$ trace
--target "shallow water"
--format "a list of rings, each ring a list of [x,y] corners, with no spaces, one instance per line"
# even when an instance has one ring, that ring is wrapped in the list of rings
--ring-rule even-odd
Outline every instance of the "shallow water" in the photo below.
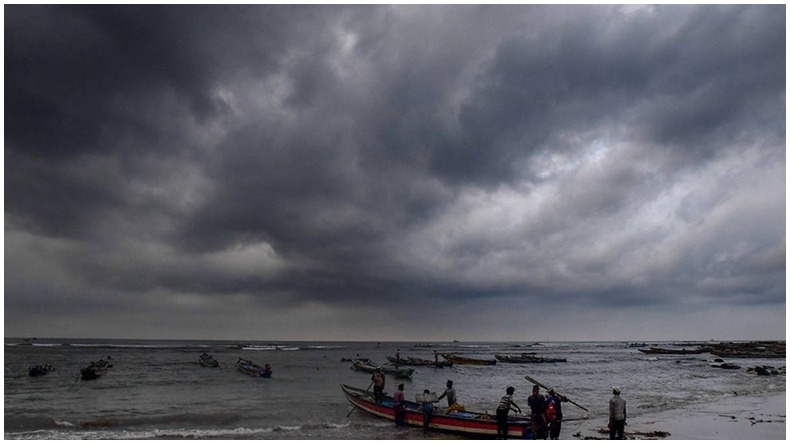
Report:
[[[728,359],[742,366],[741,370],[723,370],[709,366],[712,355],[647,356],[625,343],[435,343],[428,347],[415,347],[415,343],[285,342],[244,344],[216,341],[135,341],[58,339],[29,341],[5,339],[5,439],[324,439],[439,438],[445,435],[424,435],[420,429],[396,428],[393,423],[353,410],[338,386],[342,383],[364,388],[370,384],[370,375],[352,370],[340,357],[366,357],[382,363],[399,348],[401,355],[433,359],[433,349],[471,357],[493,359],[494,353],[536,352],[539,356],[565,358],[569,362],[550,364],[498,364],[494,366],[459,366],[441,369],[416,367],[412,380],[396,380],[388,376],[386,391],[393,393],[396,382],[404,382],[409,399],[426,388],[441,394],[447,379],[453,379],[459,402],[469,410],[493,412],[506,386],[516,387],[515,401],[525,410],[531,386],[523,377],[529,375],[559,391],[589,410],[587,421],[573,421],[586,413],[566,402],[563,438],[592,421],[605,422],[612,385],[618,385],[628,402],[629,417],[654,414],[696,403],[714,403],[735,393],[749,395],[785,392],[786,375],[762,377],[746,371],[756,365],[785,366],[785,359]],[[274,371],[271,379],[251,378],[233,367],[238,356],[250,359],[260,365],[270,362]],[[79,369],[96,360],[111,356],[113,367],[108,374],[94,381],[79,380]],[[43,363],[51,363],[56,369],[44,377],[28,377],[27,367]],[[203,351],[211,354],[224,366],[218,369],[202,368],[196,362]]]

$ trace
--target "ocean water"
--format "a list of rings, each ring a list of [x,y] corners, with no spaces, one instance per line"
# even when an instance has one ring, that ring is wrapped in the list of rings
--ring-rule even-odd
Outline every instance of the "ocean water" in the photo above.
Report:
[[[367,388],[371,375],[353,370],[340,358],[365,357],[384,364],[387,354],[433,359],[433,350],[492,360],[494,353],[515,354],[532,351],[543,357],[567,358],[568,362],[548,364],[498,364],[494,366],[457,366],[441,369],[417,367],[411,380],[398,380],[388,375],[386,392],[393,393],[398,382],[404,382],[408,399],[427,388],[440,394],[449,378],[454,381],[459,401],[469,410],[493,412],[507,385],[517,388],[514,399],[525,411],[532,384],[524,379],[525,374],[553,387],[590,411],[586,413],[572,404],[564,403],[563,438],[569,438],[578,429],[605,426],[612,385],[618,385],[628,403],[629,417],[645,416],[698,403],[714,403],[730,396],[780,393],[786,390],[785,359],[727,359],[742,366],[741,370],[725,370],[709,366],[710,354],[678,356],[645,355],[626,343],[559,342],[531,343],[435,343],[431,344],[350,342],[263,342],[32,339],[5,339],[4,439],[427,439],[448,437],[441,434],[425,434],[418,428],[396,428],[394,424],[352,408],[340,390],[340,383]],[[270,363],[274,372],[271,379],[251,378],[233,367],[239,356],[261,364]],[[80,368],[109,355],[114,366],[105,376],[93,381],[80,381]],[[757,364],[782,368],[782,375],[766,377],[746,371]],[[44,377],[29,377],[28,366],[51,363],[56,369]],[[200,367],[197,362],[202,351],[211,354],[224,366],[217,369]]]

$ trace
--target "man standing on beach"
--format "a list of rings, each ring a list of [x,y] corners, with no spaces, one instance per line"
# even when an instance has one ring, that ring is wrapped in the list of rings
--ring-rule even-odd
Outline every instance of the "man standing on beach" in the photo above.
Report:
[[[553,440],[559,439],[561,429],[563,413],[562,412],[562,402],[568,399],[564,396],[556,393],[552,387],[548,392],[546,415],[546,418],[548,422],[549,434],[549,438]]]
[[[620,397],[620,389],[617,387],[612,387],[614,397],[613,395],[609,402],[609,420],[610,440],[618,439],[620,440],[624,439],[624,428],[626,420],[626,401]]]
[[[532,394],[528,399],[528,404],[531,409],[531,424],[533,435],[533,439],[546,439],[548,435],[547,430],[545,412],[546,406],[546,400],[540,393],[540,387],[537,385],[533,385]]]

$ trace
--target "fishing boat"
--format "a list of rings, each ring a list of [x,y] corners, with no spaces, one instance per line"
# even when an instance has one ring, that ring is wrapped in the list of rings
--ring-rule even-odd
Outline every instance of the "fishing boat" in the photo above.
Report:
[[[219,368],[220,366],[219,362],[210,355],[203,353],[199,358],[199,363],[202,367]]]
[[[272,374],[272,370],[268,364],[265,365],[265,367],[261,367],[249,360],[244,359],[239,356],[236,366],[240,371],[248,375],[255,377],[266,378],[270,378]]]
[[[42,365],[37,365],[29,368],[29,376],[42,376],[47,374],[54,369],[50,364],[40,364]]]
[[[676,355],[699,354],[704,353],[709,351],[706,349],[684,349],[686,348],[678,349],[673,349],[652,347],[648,349],[637,349],[641,352],[647,354],[667,354]]]
[[[414,369],[406,368],[400,368],[384,365],[380,365],[372,361],[353,360],[352,363],[352,368],[356,370],[372,373],[377,369],[381,369],[384,374],[388,374],[398,378],[411,378],[414,371]]]
[[[567,362],[567,359],[561,358],[550,358],[540,357],[532,355],[527,354],[517,355],[507,355],[495,354],[495,358],[500,362],[513,363],[554,363]]]
[[[433,412],[429,425],[430,430],[464,435],[477,438],[496,437],[497,433],[497,427],[496,418],[484,413],[464,411],[446,411],[442,410]],[[373,392],[341,384],[341,388],[348,401],[357,408],[382,418],[394,421],[393,397],[385,395],[380,405],[374,402]],[[405,410],[404,423],[412,426],[423,427],[421,404],[407,400],[404,404]],[[526,430],[530,428],[530,423],[526,418],[508,417],[508,438],[523,438]]]
[[[422,366],[442,368],[443,367],[449,367],[453,365],[450,361],[433,361],[409,356],[402,358],[387,356],[388,361],[395,365],[416,366]]]
[[[86,380],[92,380],[97,379],[107,373],[112,366],[109,362],[104,360],[105,359],[101,359],[97,362],[91,362],[91,364],[84,368],[80,370],[81,374],[81,379]]]
[[[446,360],[454,364],[461,365],[496,365],[497,362],[496,359],[489,360],[483,359],[478,359],[465,357],[442,353],[441,356]]]

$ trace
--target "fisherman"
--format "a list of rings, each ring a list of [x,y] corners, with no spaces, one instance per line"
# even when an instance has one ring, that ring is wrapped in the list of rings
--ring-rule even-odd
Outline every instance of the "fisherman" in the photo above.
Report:
[[[374,395],[375,403],[378,404],[382,403],[383,399],[383,395],[385,383],[385,377],[381,369],[382,368],[376,368],[371,378],[373,382]]]
[[[549,438],[553,440],[559,439],[562,423],[562,416],[563,418],[561,403],[568,400],[565,396],[556,393],[553,388],[550,388],[548,392],[546,414],[546,418],[548,422],[549,434]]]
[[[433,405],[431,393],[428,389],[425,389],[423,393],[422,405],[423,421],[423,431],[426,432],[429,430],[429,426],[433,410]]]
[[[456,403],[456,392],[453,386],[453,380],[448,380],[446,384],[446,388],[444,392],[440,396],[439,394],[438,401],[447,396],[448,407],[450,407]]]
[[[547,404],[544,396],[540,394],[540,387],[537,385],[533,385],[532,394],[528,399],[528,404],[531,409],[531,426],[533,434],[533,439],[546,439],[548,435],[547,430],[545,412]]]
[[[404,388],[404,384],[401,383],[393,395],[393,404],[395,420],[396,425],[403,425],[405,417],[405,406],[404,408],[405,401]]]
[[[521,415],[521,409],[512,399],[515,390],[512,386],[506,388],[506,395],[502,397],[496,411],[497,431],[497,439],[507,439],[508,429],[507,422],[507,418],[510,410],[516,411]]]
[[[620,440],[624,439],[624,428],[626,421],[626,402],[620,395],[620,390],[617,386],[612,388],[613,396],[609,402],[609,422],[610,438],[611,440],[618,439]]]

